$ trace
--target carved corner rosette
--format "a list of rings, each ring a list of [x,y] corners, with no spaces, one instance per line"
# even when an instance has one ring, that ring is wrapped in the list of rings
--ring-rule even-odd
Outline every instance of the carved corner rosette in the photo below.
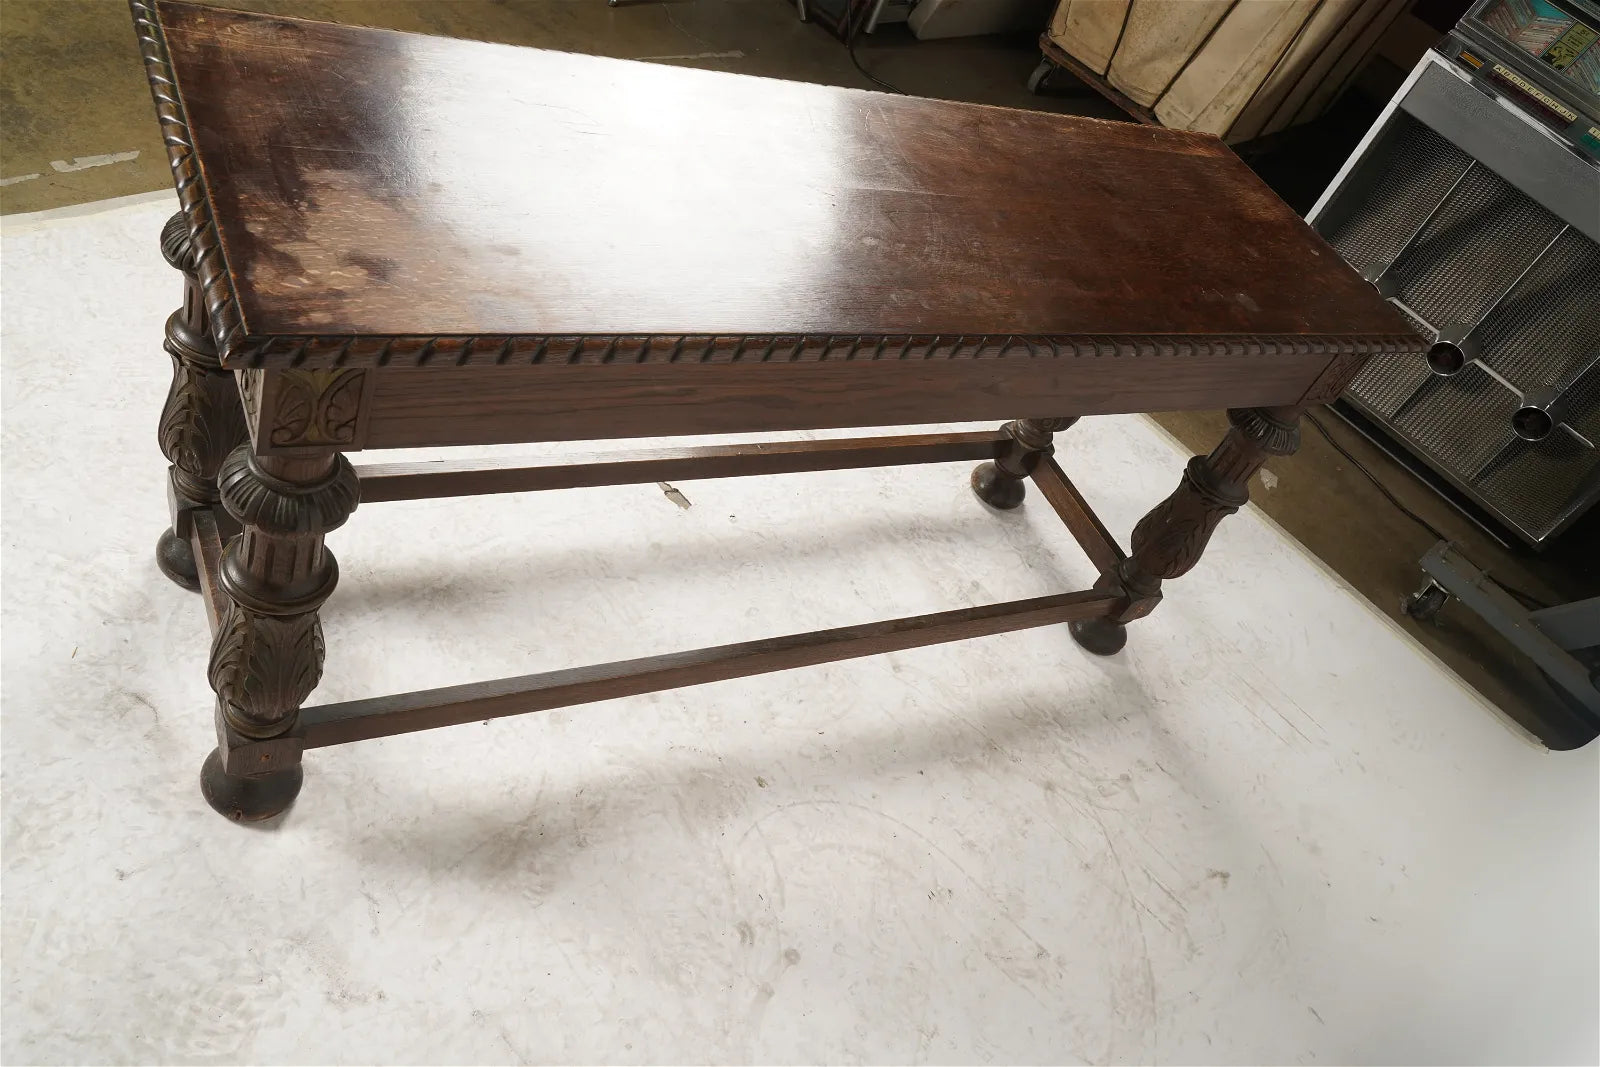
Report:
[[[342,446],[355,443],[367,372],[363,370],[290,370],[280,374],[274,422],[269,434],[271,444],[281,447],[308,445]]]
[[[264,371],[252,369],[238,372],[238,387],[255,441],[265,451],[360,449],[370,382],[369,372],[363,369],[297,369]]]
[[[259,438],[264,371],[251,369],[235,371],[234,375],[242,408],[251,439]]]
[[[1301,402],[1304,406],[1329,404],[1338,399],[1349,384],[1363,368],[1372,354],[1366,353],[1345,353],[1335,357],[1308,390]]]

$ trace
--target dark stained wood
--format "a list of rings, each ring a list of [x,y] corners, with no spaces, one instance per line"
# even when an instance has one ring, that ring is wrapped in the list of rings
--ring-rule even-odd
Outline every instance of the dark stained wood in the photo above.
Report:
[[[304,749],[1065,622],[1089,650],[1110,654],[1195,559],[1266,457],[1291,449],[1300,408],[1336,395],[1367,359],[1420,354],[1423,340],[1216,139],[1161,129],[322,24],[157,0],[129,1],[182,212],[163,233],[163,252],[186,275],[185,306],[167,324],[175,378],[161,426],[175,516],[158,558],[175,581],[202,586],[215,633],[210,664],[218,744],[201,771],[206,800],[233,820],[271,818],[298,795]],[[973,489],[997,508],[1019,505],[1030,477],[1102,571],[1094,590],[309,709],[325,651],[318,611],[338,579],[323,537],[368,501],[980,458]],[[1051,456],[1052,434],[1088,414],[1229,406],[1234,429],[1136,529],[1125,556]],[[1005,419],[1003,431],[692,448],[528,467],[495,463],[386,464],[357,475],[342,453],[367,448],[601,439]]]
[[[971,474],[970,483],[975,495],[989,505],[1006,511],[1021,505],[1025,497],[1025,481],[1038,461],[1052,452],[1054,433],[1068,428],[1078,421],[1079,415],[1044,419],[1036,418],[1016,420],[1005,425],[1001,430],[1010,439],[1008,446],[990,461],[979,465]]]
[[[663,362],[681,336],[712,334],[745,351],[782,336],[1021,338],[1071,349],[1087,338],[1135,337],[1168,341],[1224,335],[1383,345],[1410,333],[1399,317],[1216,138],[1158,128],[319,23],[176,3],[135,0],[146,57],[180,182],[207,195],[183,197],[226,366],[454,361],[527,364],[589,336],[598,355],[653,337]],[[1275,340],[1257,354],[1267,364],[1281,351]]]
[[[317,610],[337,584],[337,562],[324,545],[324,534],[342,525],[358,504],[358,485],[351,464],[335,452],[295,459],[257,457],[246,444],[229,455],[218,475],[222,504],[244,530],[223,549],[218,582],[229,602],[212,649],[209,677],[230,725],[245,737],[266,738],[291,730],[297,710],[321,678],[323,648]]]
[[[580,456],[545,465],[521,465],[503,460],[431,461],[356,466],[363,503],[398,500],[521,492],[667,481],[677,481],[974,460],[993,456],[1008,439],[997,430],[890,437],[747,443]]]
[[[219,584],[219,572],[222,549],[222,542],[214,511],[208,508],[198,510],[193,514],[190,526],[190,547],[196,564],[199,589],[205,604],[210,629],[215,633],[227,611],[228,601]]]
[[[1098,593],[1080,592],[1010,602],[677,653],[303,709],[298,729],[307,749],[326,746],[730,679],[1102,616],[1116,606],[1116,597]]]
[[[192,538],[191,515],[217,503],[216,473],[227,454],[248,436],[233,374],[221,368],[197,274],[197,258],[182,214],[177,214],[166,223],[161,234],[161,251],[169,264],[184,273],[183,304],[166,321],[164,347],[171,360],[173,376],[159,422],[158,442],[169,463],[168,490],[172,524],[161,536],[157,549],[158,566],[176,584],[198,591],[200,578],[190,544]]]
[[[1102,572],[1115,570],[1125,557],[1120,547],[1052,456],[1044,456],[1032,470],[1032,480],[1063,521],[1090,559]]]
[[[1164,580],[1180,577],[1197,563],[1218,521],[1247,503],[1249,481],[1269,457],[1290,455],[1300,447],[1299,409],[1231,409],[1228,413],[1231,429],[1209,456],[1193,458],[1177,491],[1138,523],[1132,536],[1127,572],[1137,571],[1143,578]]]
[[[377,372],[367,369],[295,368],[269,371],[247,370],[236,372],[250,432],[258,454],[273,452],[297,454],[308,451],[357,450],[364,446],[363,436],[370,408],[370,398]]]
[[[559,368],[411,369],[376,373],[365,436],[365,447],[409,447],[637,437],[990,420],[1222,407],[1232,404],[1286,404],[1296,402],[1327,365],[1326,356],[1285,357],[1265,362],[1249,354],[1164,358],[1128,354],[1067,361],[1046,358],[950,361],[652,366],[609,365]]]
[[[1124,595],[1125,609],[1097,619],[1075,621],[1070,629],[1081,646],[1095,654],[1110,655],[1120,650],[1126,642],[1125,623],[1146,614],[1160,597],[1162,581],[1185,575],[1198,561],[1219,522],[1248,502],[1248,481],[1271,456],[1291,455],[1300,445],[1300,407],[1229,409],[1230,430],[1210,455],[1191,459],[1178,488],[1140,520],[1132,533],[1130,553],[1112,567],[1104,568],[1095,589]]]
[[[324,645],[318,610],[337,584],[337,564],[323,543],[325,534],[343,524],[358,504],[358,485],[346,458],[330,451],[296,458],[257,457],[246,443],[229,454],[217,476],[222,505],[243,530],[222,549],[216,582],[226,599],[212,644],[208,678],[216,696],[218,745],[202,768],[202,792],[215,809],[233,819],[252,821],[274,816],[292,803],[301,783],[300,743],[281,743],[294,732],[299,708],[321,679]]]

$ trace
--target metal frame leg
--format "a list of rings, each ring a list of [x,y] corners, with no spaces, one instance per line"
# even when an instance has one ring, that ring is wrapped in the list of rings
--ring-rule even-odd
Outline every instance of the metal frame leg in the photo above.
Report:
[[[1438,603],[1433,591],[1440,590],[1461,602],[1536,663],[1552,683],[1571,695],[1580,706],[1600,717],[1600,678],[1570,652],[1600,644],[1600,597],[1531,612],[1455,550],[1450,542],[1440,542],[1425,554],[1420,563],[1429,580],[1417,596],[1407,602],[1408,613],[1426,618],[1426,606]]]

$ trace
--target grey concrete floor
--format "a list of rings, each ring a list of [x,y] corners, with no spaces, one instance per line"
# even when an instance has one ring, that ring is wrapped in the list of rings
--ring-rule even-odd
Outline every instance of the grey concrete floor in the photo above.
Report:
[[[161,188],[170,182],[125,7],[119,0],[5,0],[0,18],[0,178],[40,175],[0,187],[0,211],[33,211]],[[786,0],[646,0],[610,7],[601,0],[224,0],[222,4],[327,20],[869,88],[844,47],[818,27],[800,23]],[[1532,667],[1478,620],[1454,608],[1434,624],[1419,624],[1399,614],[1399,601],[1420,581],[1417,561],[1435,537],[1388,501],[1310,425],[1300,454],[1274,462],[1252,495],[1265,512],[1480,692],[1555,748],[1583,743],[1592,731],[1577,724]],[[1115,108],[1061,76],[1045,95],[1029,95],[1023,82],[1039,56],[1029,36],[918,42],[893,25],[860,43],[858,58],[873,73],[911,94],[1116,118]],[[1592,530],[1541,558],[1501,547],[1326,411],[1321,420],[1357,459],[1411,508],[1499,578],[1551,602],[1600,592]],[[1329,145],[1273,161],[1270,170],[1287,178],[1281,191],[1300,208],[1304,189],[1319,187]],[[1192,449],[1207,451],[1226,427],[1221,413],[1158,414],[1157,421]],[[80,165],[95,156],[120,160],[96,166]],[[1061,453],[1070,465],[1070,433],[1062,441]]]

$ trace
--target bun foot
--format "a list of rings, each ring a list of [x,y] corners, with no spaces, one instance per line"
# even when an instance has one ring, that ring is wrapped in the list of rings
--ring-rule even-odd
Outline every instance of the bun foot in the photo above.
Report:
[[[169,527],[161,536],[157,544],[156,559],[159,569],[174,583],[191,591],[200,592],[200,585],[197,567],[189,543],[179,537]]]
[[[225,772],[219,751],[213,749],[204,762],[200,777],[202,793],[212,808],[229,819],[238,822],[258,822],[279,815],[292,805],[303,784],[303,767],[299,765],[263,775],[251,777],[233,776]]]
[[[1126,626],[1103,618],[1071,621],[1069,627],[1070,633],[1079,645],[1088,652],[1101,656],[1112,656],[1124,648],[1127,638]]]
[[[974,469],[971,478],[972,489],[980,500],[992,507],[1003,510],[1013,510],[1022,503],[1026,494],[1024,482],[1000,471],[994,462],[984,462]]]

